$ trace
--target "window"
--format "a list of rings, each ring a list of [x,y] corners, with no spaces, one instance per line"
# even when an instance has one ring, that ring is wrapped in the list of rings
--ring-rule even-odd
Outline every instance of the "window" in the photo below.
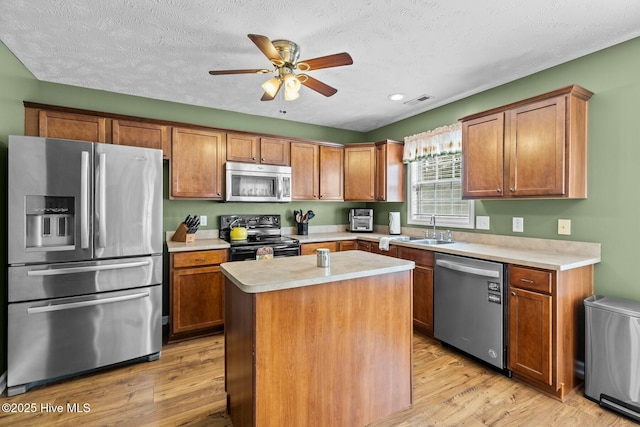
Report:
[[[448,154],[443,154],[415,161],[408,163],[408,191],[407,216],[409,224],[422,225],[431,225],[431,217],[435,213],[437,226],[445,226],[461,228],[473,228],[474,220],[474,200],[467,201],[462,199],[462,156],[460,152]]]

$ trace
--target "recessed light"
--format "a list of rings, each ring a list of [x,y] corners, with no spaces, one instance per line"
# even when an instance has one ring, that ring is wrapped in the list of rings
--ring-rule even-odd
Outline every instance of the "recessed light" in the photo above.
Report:
[[[404,99],[404,97],[405,95],[401,93],[396,93],[389,95],[388,98],[389,99],[393,101],[398,101]]]

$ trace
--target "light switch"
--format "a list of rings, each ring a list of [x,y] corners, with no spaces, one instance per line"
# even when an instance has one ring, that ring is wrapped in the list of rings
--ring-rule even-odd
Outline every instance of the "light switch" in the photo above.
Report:
[[[201,215],[200,218],[200,225],[202,226],[206,226],[207,224],[207,216]]]
[[[571,220],[569,219],[558,219],[558,234],[561,235],[570,235],[571,233]]]

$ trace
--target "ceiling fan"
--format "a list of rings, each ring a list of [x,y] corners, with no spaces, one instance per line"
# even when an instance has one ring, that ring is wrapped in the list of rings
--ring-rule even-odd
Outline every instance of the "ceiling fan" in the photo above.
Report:
[[[303,85],[327,97],[334,95],[338,90],[303,73],[298,74],[294,72],[299,71],[305,72],[318,69],[349,65],[353,63],[351,56],[346,52],[305,60],[298,60],[300,50],[296,43],[286,40],[271,40],[264,35],[248,34],[248,36],[254,43],[271,62],[276,67],[272,69],[211,70],[208,74],[215,75],[238,74],[264,74],[277,71],[276,75],[261,85],[265,92],[260,101],[269,101],[274,99],[280,89],[284,85],[284,94],[285,100],[293,100],[299,97],[298,89]]]

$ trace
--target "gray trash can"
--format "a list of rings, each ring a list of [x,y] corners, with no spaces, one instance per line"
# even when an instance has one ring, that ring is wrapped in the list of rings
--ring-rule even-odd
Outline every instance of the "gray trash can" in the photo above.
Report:
[[[640,422],[640,302],[597,295],[584,299],[586,321],[585,384],[584,394],[588,398],[597,402],[601,405]]]

